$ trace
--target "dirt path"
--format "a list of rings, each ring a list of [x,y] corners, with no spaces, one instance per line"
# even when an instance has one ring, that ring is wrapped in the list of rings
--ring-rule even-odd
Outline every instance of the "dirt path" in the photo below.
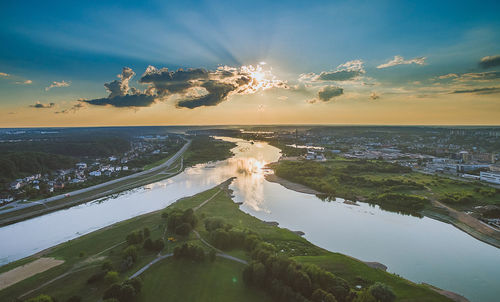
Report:
[[[15,268],[4,273],[0,274],[0,290],[1,290],[12,285],[30,277],[50,269],[56,266],[61,265],[65,261],[52,258],[40,258],[29,263]]]

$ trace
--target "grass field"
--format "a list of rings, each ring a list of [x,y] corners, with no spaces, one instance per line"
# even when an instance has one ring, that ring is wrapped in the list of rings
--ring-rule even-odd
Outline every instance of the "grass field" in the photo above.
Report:
[[[59,245],[41,254],[66,261],[61,265],[53,268],[0,291],[0,301],[14,301],[16,297],[29,292],[23,299],[45,293],[63,301],[74,295],[82,297],[84,301],[98,301],[109,284],[98,283],[89,285],[86,281],[99,270],[104,261],[110,261],[113,267],[118,267],[125,244],[123,242],[127,234],[148,227],[151,231],[151,238],[155,239],[163,237],[166,220],[161,216],[164,210],[133,218]],[[371,268],[362,262],[341,254],[329,252],[313,245],[303,238],[288,230],[275,227],[239,210],[239,206],[233,202],[225,188],[217,187],[191,197],[182,199],[170,206],[166,210],[194,208],[217,193],[215,197],[198,209],[195,214],[199,217],[221,217],[235,228],[250,229],[258,234],[262,239],[275,245],[281,253],[302,262],[316,264],[345,279],[353,287],[357,285],[369,285],[377,281],[383,282],[392,287],[399,301],[451,301],[425,286],[416,284],[384,271]],[[157,263],[141,275],[143,282],[143,290],[137,301],[163,301],[167,299],[175,301],[270,301],[264,293],[254,288],[246,288],[241,281],[241,273],[244,268],[244,264],[219,258],[214,262],[197,263],[186,260],[176,260],[168,258]],[[155,258],[156,254],[141,249],[137,261],[132,268],[120,273],[119,280],[124,280]],[[162,253],[171,252],[174,247],[185,242],[203,245],[192,233],[186,238],[167,233],[167,237],[176,236],[176,243],[167,243]],[[233,256],[249,260],[249,255],[243,250],[235,249],[227,253]],[[24,264],[36,258],[31,257],[18,261],[0,269],[2,271]],[[204,230],[203,223],[199,223],[196,229],[202,237],[208,240],[208,233]],[[64,276],[56,281],[34,291],[30,291],[59,276]]]
[[[142,294],[139,301],[149,302],[178,301],[192,302],[203,301],[211,301],[215,302],[234,301],[248,302],[253,301],[272,301],[264,292],[246,287],[241,279],[242,272],[245,266],[242,264],[220,258],[213,262],[196,263],[188,260],[181,260],[167,259],[163,262],[153,267],[145,273],[143,279],[144,285]]]

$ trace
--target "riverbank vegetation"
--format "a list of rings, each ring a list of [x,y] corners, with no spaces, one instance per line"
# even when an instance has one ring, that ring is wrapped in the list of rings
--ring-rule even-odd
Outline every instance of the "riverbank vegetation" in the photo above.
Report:
[[[191,197],[179,200],[165,210],[137,217],[72,240],[39,254],[65,260],[63,264],[0,291],[0,301],[11,301],[21,296],[21,301],[44,294],[54,297],[59,301],[94,301],[107,297],[125,301],[149,302],[164,301],[165,297],[177,301],[294,301],[371,301],[379,294],[394,296],[396,301],[450,301],[426,286],[415,284],[390,273],[370,267],[360,261],[341,254],[329,252],[313,245],[293,232],[261,221],[239,210],[239,206],[232,201],[226,187],[217,187]],[[153,265],[139,276],[141,281],[127,281],[130,276],[158,256],[158,252],[167,258]],[[166,244],[160,249],[145,248],[149,238],[153,242],[160,240]],[[190,232],[177,234],[177,227],[187,223],[193,228]],[[24,259],[8,266],[9,269],[28,261]],[[126,292],[131,292],[131,301],[122,298]],[[136,289],[132,282],[141,284]],[[234,259],[223,258],[222,253]],[[167,257],[172,253],[175,257]]]
[[[302,184],[312,188],[329,196],[342,197],[351,200],[360,200],[379,205],[385,209],[393,211],[416,215],[425,208],[430,206],[430,199],[438,200],[460,210],[469,209],[479,205],[495,204],[500,205],[500,190],[475,182],[464,182],[434,175],[430,175],[414,172],[409,168],[378,160],[351,160],[336,158],[325,162],[301,161],[282,161],[272,165],[276,175],[290,181]]]
[[[212,137],[206,136],[193,136],[191,146],[184,156],[184,161],[186,166],[192,166],[197,164],[202,163],[213,161],[223,160],[233,156],[231,149],[237,146],[235,143],[219,140]]]

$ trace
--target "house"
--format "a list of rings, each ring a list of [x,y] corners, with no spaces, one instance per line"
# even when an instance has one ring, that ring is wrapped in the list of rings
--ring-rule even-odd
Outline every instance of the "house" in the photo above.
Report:
[[[485,172],[481,171],[480,174],[480,180],[483,181],[491,183],[500,184],[500,172]]]
[[[307,151],[307,153],[305,157],[306,160],[324,161],[326,161],[324,154],[319,152],[317,153],[314,151]]]
[[[91,176],[97,177],[101,176],[101,171],[100,171],[96,170],[98,171],[93,171],[88,174]]]
[[[82,170],[88,169],[87,168],[87,164],[83,162],[78,162],[80,163],[76,163],[76,165],[77,169]]]
[[[109,159],[109,161],[116,161],[117,159],[117,157],[111,156],[107,159]]]
[[[123,166],[122,169],[124,171],[128,171],[129,167],[128,169],[128,166]]]
[[[13,190],[17,190],[21,188],[22,184],[22,183],[18,181],[14,181],[16,182],[12,182],[10,185],[10,188]]]

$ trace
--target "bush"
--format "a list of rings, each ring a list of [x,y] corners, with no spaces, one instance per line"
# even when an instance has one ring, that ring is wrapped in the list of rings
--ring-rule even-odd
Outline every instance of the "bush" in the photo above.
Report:
[[[26,302],[55,302],[55,300],[51,297],[47,295],[42,294],[42,295],[37,296],[37,297],[26,300]]]
[[[103,279],[106,274],[106,272],[104,271],[99,271],[91,276],[87,281],[88,284],[92,284],[100,281],[103,280]]]
[[[104,281],[108,284],[118,283],[119,277],[118,272],[114,271],[108,271],[104,277]]]
[[[67,302],[81,302],[82,300],[82,298],[78,296],[72,296],[65,301]]]
[[[131,259],[133,263],[134,262],[137,260],[138,254],[137,250],[135,246],[130,246],[126,248],[123,253],[123,259]]]
[[[394,293],[392,292],[391,288],[384,284],[379,282],[378,282],[371,286],[370,285],[369,291],[372,296],[378,301],[376,302],[391,302],[395,301],[396,297]]]
[[[186,236],[191,232],[192,228],[190,224],[188,223],[183,223],[179,225],[175,228],[175,233],[179,235]]]

